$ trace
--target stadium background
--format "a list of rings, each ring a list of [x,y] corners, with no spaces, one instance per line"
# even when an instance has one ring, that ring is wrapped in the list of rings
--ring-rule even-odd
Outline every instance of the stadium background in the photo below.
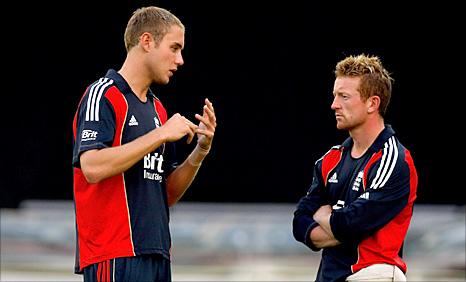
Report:
[[[462,102],[461,61],[465,46],[459,43],[462,34],[460,10],[453,1],[414,2],[409,4],[401,1],[292,1],[241,1],[71,1],[56,3],[46,1],[10,2],[4,12],[13,18],[2,17],[5,78],[2,100],[0,145],[3,149],[0,165],[0,206],[2,210],[2,268],[13,260],[8,255],[19,253],[15,244],[3,245],[21,236],[10,230],[30,230],[21,225],[30,221],[18,215],[41,214],[41,208],[57,201],[64,217],[56,220],[67,226],[73,215],[68,214],[72,197],[72,117],[85,87],[111,68],[119,69],[125,57],[123,35],[126,22],[135,8],[146,5],[158,5],[173,11],[186,25],[185,63],[167,85],[153,87],[171,115],[177,111],[194,120],[194,114],[200,111],[205,97],[211,99],[216,109],[218,126],[212,151],[191,187],[182,199],[180,209],[192,212],[193,205],[236,205],[231,211],[251,210],[251,217],[258,215],[251,206],[276,205],[285,217],[310,185],[313,163],[333,145],[341,143],[347,135],[336,130],[333,113],[330,109],[334,76],[332,72],[336,62],[348,55],[363,53],[378,55],[395,79],[393,96],[385,122],[392,124],[400,140],[412,153],[419,173],[418,203],[422,210],[454,210],[454,214],[438,211],[444,220],[435,221],[440,229],[453,218],[462,226],[459,264],[464,278],[464,217],[465,191],[455,159],[459,162]],[[62,250],[64,256],[70,260],[70,238],[65,236],[53,248]],[[32,229],[27,237],[41,249],[51,243],[38,239],[38,229]],[[193,147],[182,140],[177,150],[181,161]],[[431,222],[423,217],[416,226],[428,227]],[[240,234],[260,234],[255,228]],[[430,262],[449,261],[439,256]],[[45,223],[49,221],[37,218],[32,223]],[[421,247],[419,257],[426,256]],[[412,234],[423,234],[422,228]],[[240,217],[232,225],[245,220]],[[238,252],[238,257],[244,257],[246,253]]]

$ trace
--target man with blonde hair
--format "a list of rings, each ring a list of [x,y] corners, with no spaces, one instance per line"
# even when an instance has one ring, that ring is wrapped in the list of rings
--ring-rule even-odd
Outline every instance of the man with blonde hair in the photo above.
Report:
[[[294,213],[293,232],[295,239],[315,251],[323,250],[316,281],[405,281],[406,265],[402,258],[402,246],[411,220],[418,182],[416,170],[410,153],[398,140],[392,127],[383,120],[391,97],[392,79],[378,57],[363,55],[345,57],[336,66],[332,108],[335,112],[337,129],[349,131],[349,137],[340,145],[334,146],[315,163],[312,183],[306,195],[301,198]]]
[[[102,77],[88,86],[80,102],[73,122],[74,142],[73,156],[74,176],[74,194],[77,236],[76,266],[75,273],[84,273],[84,281],[171,281],[170,253],[171,245],[169,226],[169,208],[179,200],[193,181],[204,159],[210,150],[216,127],[216,118],[212,103],[206,98],[202,114],[195,114],[198,126],[177,112],[169,118],[163,105],[150,89],[151,83],[165,85],[184,62],[181,53],[184,46],[185,28],[179,19],[169,11],[158,7],[143,7],[134,12],[127,25],[124,37],[127,55],[121,69],[117,71],[111,69]],[[180,165],[176,161],[174,142],[186,136],[188,144],[197,136],[197,144],[191,154]]]

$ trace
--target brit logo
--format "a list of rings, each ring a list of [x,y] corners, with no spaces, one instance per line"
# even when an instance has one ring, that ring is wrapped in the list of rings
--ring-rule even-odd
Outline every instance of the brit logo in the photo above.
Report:
[[[134,115],[131,116],[131,117],[128,125],[131,126],[136,126],[138,125],[138,121],[136,119]]]
[[[330,183],[338,183],[337,174],[335,171],[334,173],[328,181]]]
[[[164,171],[163,168],[163,155],[156,152],[152,154],[150,153],[145,156],[144,157],[144,165],[143,178],[148,179],[161,182],[163,178],[162,175]]]
[[[83,130],[82,133],[81,137],[81,141],[91,141],[96,140],[97,135],[98,133],[97,131],[89,130]]]

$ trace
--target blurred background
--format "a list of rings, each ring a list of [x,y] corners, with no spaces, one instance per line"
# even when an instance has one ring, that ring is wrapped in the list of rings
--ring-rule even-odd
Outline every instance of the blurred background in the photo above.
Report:
[[[454,1],[414,2],[410,4],[396,1],[291,1],[272,3],[265,1],[73,1],[54,3],[46,1],[13,2],[3,11],[12,15],[14,20],[3,18],[6,79],[4,87],[0,145],[4,148],[0,164],[1,281],[80,280],[80,276],[72,274],[74,254],[74,218],[72,202],[72,121],[76,107],[87,85],[106,73],[108,68],[119,69],[125,57],[123,35],[127,20],[137,7],[156,4],[175,13],[186,26],[185,63],[167,85],[152,87],[171,115],[178,112],[194,120],[194,114],[201,112],[204,98],[209,97],[216,109],[218,126],[212,150],[194,182],[179,204],[173,208],[171,225],[174,244],[173,278],[177,280],[261,280],[313,280],[320,256],[294,241],[291,232],[292,211],[299,198],[305,194],[311,181],[313,165],[331,146],[342,142],[348,134],[336,130],[331,105],[335,63],[347,56],[363,53],[379,56],[394,78],[393,95],[386,119],[394,128],[400,140],[412,153],[419,176],[418,199],[404,252],[408,263],[410,278],[421,281],[465,281],[465,190],[456,165],[460,115],[462,43],[461,10]],[[194,146],[179,142],[178,157],[183,160]]]
[[[282,203],[204,203],[180,202],[171,209],[172,255],[172,277],[174,281],[314,281],[320,260],[321,252],[313,252],[303,245],[295,241],[291,232],[291,224],[294,205]],[[73,205],[70,201],[29,200],[23,201],[19,209],[3,209],[1,225],[1,281],[82,281],[82,276],[73,274],[75,238]],[[465,281],[465,207],[442,205],[416,205],[413,218],[404,246],[404,258],[408,266],[408,281]]]

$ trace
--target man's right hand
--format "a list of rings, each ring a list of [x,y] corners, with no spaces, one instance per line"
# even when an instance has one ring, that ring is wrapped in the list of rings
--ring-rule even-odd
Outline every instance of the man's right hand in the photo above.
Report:
[[[165,140],[168,142],[173,142],[178,140],[182,138],[188,134],[187,144],[191,143],[195,135],[198,126],[196,125],[186,118],[178,113],[176,113],[161,127],[157,130],[161,130]]]

